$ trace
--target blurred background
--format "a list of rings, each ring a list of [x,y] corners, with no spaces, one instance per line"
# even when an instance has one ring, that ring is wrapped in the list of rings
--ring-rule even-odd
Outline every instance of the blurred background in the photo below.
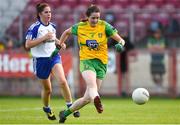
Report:
[[[118,30],[120,35],[125,39],[126,43],[125,47],[126,49],[122,54],[115,52],[114,47],[115,41],[109,39],[109,60],[107,77],[104,79],[100,93],[101,95],[110,96],[130,96],[132,92],[135,88],[143,87],[147,89],[152,96],[162,96],[174,98],[180,96],[180,53],[179,49],[180,45],[180,0],[45,0],[0,0],[0,63],[0,96],[17,96],[21,95],[26,96],[40,96],[41,90],[39,82],[33,75],[32,62],[29,52],[25,50],[23,46],[25,39],[24,39],[27,29],[32,23],[36,21],[36,10],[35,6],[40,2],[47,2],[51,6],[52,12],[52,20],[57,26],[57,36],[59,37],[63,31],[79,21],[85,16],[84,14],[88,5],[95,4],[99,6],[101,10],[101,19],[105,20],[114,26]],[[78,48],[76,38],[72,36],[67,42],[68,50],[61,51],[65,73],[74,96],[80,96],[84,93],[85,87],[82,78],[79,73],[78,56]],[[53,95],[59,95],[59,91],[58,86],[55,80],[53,80]]]

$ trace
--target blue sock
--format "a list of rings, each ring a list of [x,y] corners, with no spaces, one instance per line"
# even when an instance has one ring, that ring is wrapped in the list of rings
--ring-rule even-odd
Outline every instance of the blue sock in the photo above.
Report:
[[[72,104],[72,102],[67,102],[66,105],[68,109]]]
[[[43,107],[43,110],[46,112],[51,112],[51,111],[50,107]]]

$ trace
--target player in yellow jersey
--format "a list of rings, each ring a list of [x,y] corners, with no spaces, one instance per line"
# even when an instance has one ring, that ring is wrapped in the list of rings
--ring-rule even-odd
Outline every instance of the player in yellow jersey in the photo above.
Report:
[[[91,102],[93,102],[95,106],[98,113],[102,113],[103,112],[103,108],[98,91],[100,88],[102,81],[106,75],[108,59],[108,54],[107,41],[108,37],[110,37],[118,42],[115,46],[118,51],[122,50],[125,43],[125,42],[118,34],[116,29],[112,26],[106,22],[102,20],[100,20],[100,11],[98,7],[94,5],[93,5],[88,8],[86,12],[87,20],[85,20],[74,25],[68,29],[64,31],[60,39],[60,43],[56,43],[59,45],[63,48],[65,48],[64,44],[63,44],[69,36],[70,34],[77,35],[78,39],[80,60],[80,69],[82,76],[85,81],[86,85],[86,89],[85,93],[83,97],[76,100],[69,109],[60,112],[59,115],[60,119],[59,121],[60,123],[64,123],[66,119],[67,115],[68,116],[75,111],[78,110],[87,104]]]

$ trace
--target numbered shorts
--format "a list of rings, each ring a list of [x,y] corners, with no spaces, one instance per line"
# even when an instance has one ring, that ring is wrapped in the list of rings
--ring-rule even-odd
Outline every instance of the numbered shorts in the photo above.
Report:
[[[80,70],[81,74],[83,71],[90,70],[96,73],[96,76],[97,78],[102,80],[105,76],[107,71],[107,65],[102,63],[99,59],[91,59],[87,60],[81,60],[80,63]]]
[[[58,53],[57,55],[51,58],[47,57],[33,58],[33,66],[34,72],[38,78],[43,79],[47,79],[49,76],[53,67],[56,63],[62,63],[61,61],[61,57]]]

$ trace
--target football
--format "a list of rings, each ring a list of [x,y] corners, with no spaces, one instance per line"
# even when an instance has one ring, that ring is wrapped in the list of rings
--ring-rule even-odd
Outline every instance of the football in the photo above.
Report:
[[[148,91],[144,88],[138,88],[134,90],[132,94],[132,98],[135,103],[140,105],[144,104],[149,100],[149,96],[150,96]]]

